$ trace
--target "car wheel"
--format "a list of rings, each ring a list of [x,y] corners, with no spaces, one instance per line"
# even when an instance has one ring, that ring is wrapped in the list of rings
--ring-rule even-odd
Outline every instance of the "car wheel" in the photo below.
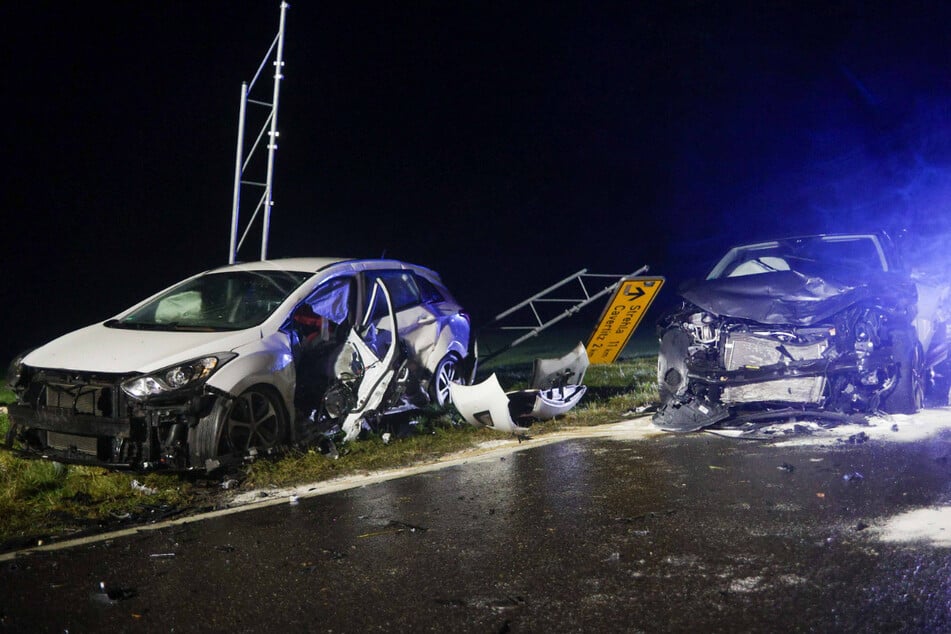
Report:
[[[888,413],[911,414],[918,412],[922,407],[924,399],[924,386],[921,368],[921,348],[913,331],[897,331],[892,333],[893,356],[899,363],[897,383],[893,391],[885,398],[884,411]]]
[[[4,446],[8,449],[13,448],[16,438],[18,434],[19,426],[15,423],[10,423],[6,435],[5,433]]]
[[[280,402],[269,390],[261,388],[251,388],[233,400],[223,419],[218,453],[230,453],[240,456],[247,455],[252,449],[259,452],[274,449],[285,442],[288,427],[287,418]]]
[[[262,386],[249,389],[236,398],[221,397],[216,400],[210,412],[199,420],[198,424],[189,430],[188,437],[189,465],[193,468],[202,468],[210,472],[241,459],[248,455],[253,447],[258,452],[274,448],[282,444],[287,437],[289,428],[288,417],[279,399],[272,389]]]
[[[450,353],[441,359],[434,372],[429,385],[429,394],[432,402],[441,407],[446,406],[451,403],[451,397],[449,387],[451,383],[465,384],[461,369],[461,361],[455,353]]]
[[[945,360],[934,367],[925,391],[926,403],[931,406],[942,407],[951,404],[951,366],[951,361]]]
[[[662,337],[658,357],[657,378],[659,395],[661,403],[666,403],[675,397],[684,395],[687,391],[688,385],[687,362],[690,340],[686,333],[677,328],[666,331]]]

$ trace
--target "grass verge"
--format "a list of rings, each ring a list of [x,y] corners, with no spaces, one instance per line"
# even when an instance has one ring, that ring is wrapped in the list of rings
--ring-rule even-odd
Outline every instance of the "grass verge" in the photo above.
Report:
[[[315,450],[295,451],[276,460],[259,460],[217,479],[202,479],[187,475],[160,473],[140,474],[20,458],[9,451],[0,451],[0,551],[34,545],[40,540],[61,539],[123,525],[137,524],[214,507],[227,492],[219,485],[222,479],[237,479],[239,489],[299,485],[347,475],[428,462],[499,437],[497,432],[468,426],[456,415],[431,411],[420,412],[410,434],[394,434],[387,444],[379,432],[339,448],[339,458],[333,459]],[[589,390],[582,403],[561,419],[535,422],[530,434],[538,436],[571,427],[594,425],[622,420],[633,409],[656,401],[654,356],[625,360],[610,366],[590,366],[585,381]],[[519,388],[528,380],[529,371],[520,366],[497,366],[493,368],[505,388]],[[4,410],[0,415],[0,438],[4,437],[9,423]]]

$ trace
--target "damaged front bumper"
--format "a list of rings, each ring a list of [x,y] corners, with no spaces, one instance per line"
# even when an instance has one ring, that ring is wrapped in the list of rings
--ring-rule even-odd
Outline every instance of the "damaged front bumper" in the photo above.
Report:
[[[871,412],[876,410],[882,398],[893,386],[893,381],[884,369],[892,361],[888,352],[874,352],[859,358],[847,355],[834,359],[823,358],[787,361],[760,367],[746,366],[730,370],[707,363],[686,363],[685,379],[690,388],[668,398],[653,417],[654,424],[665,431],[690,432],[714,425],[728,419],[744,422],[774,420],[797,415],[834,420],[851,419],[855,412]]]
[[[224,396],[205,386],[201,391],[162,401],[136,401],[126,396],[119,387],[123,377],[93,377],[74,374],[62,376],[47,372],[21,392],[21,402],[8,406],[9,429],[5,441],[7,448],[21,455],[70,463],[134,469],[170,468],[182,470],[195,467],[188,453],[188,433],[202,418],[211,414],[215,402]]]
[[[468,423],[518,435],[526,435],[533,420],[549,420],[564,415],[579,403],[587,391],[587,387],[582,384],[589,362],[584,345],[580,343],[563,357],[548,359],[535,359],[530,389],[504,392],[494,373],[483,382],[471,385],[451,384],[450,390],[455,408]]]

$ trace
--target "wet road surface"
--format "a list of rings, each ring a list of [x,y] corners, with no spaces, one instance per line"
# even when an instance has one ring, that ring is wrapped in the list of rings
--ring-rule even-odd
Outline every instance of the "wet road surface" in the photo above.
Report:
[[[916,509],[946,510],[951,501],[951,436],[945,432],[933,438],[906,443],[863,442],[787,447],[700,434],[645,439],[575,439],[346,491],[53,552],[40,552],[0,563],[0,632],[156,631],[207,632],[307,631],[312,632],[399,631],[468,632],[715,631],[951,631],[951,528],[942,514],[918,542],[885,541],[889,518]]]

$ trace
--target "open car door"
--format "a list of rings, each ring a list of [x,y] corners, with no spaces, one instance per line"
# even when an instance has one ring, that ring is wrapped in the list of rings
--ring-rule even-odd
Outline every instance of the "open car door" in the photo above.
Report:
[[[346,340],[360,356],[364,370],[364,374],[358,386],[355,405],[347,415],[342,426],[345,436],[344,441],[349,442],[359,435],[364,417],[379,407],[395,374],[395,368],[399,346],[398,341],[397,323],[393,303],[389,292],[382,280],[378,279],[373,284],[369,302],[359,324],[350,331]],[[373,317],[382,307],[380,303],[385,304],[385,314],[389,317],[374,322]]]

